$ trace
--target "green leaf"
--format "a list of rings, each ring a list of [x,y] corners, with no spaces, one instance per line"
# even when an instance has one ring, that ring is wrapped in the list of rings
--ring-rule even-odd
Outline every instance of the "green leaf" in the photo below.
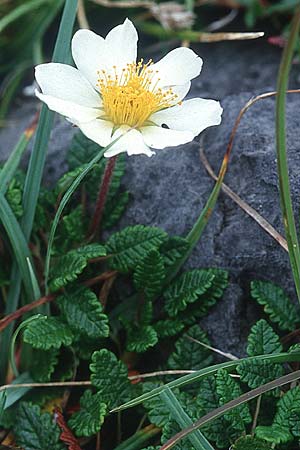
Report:
[[[23,338],[25,342],[31,345],[35,348],[43,350],[48,350],[51,348],[58,349],[63,345],[67,346],[71,345],[73,338],[73,334],[69,327],[58,318],[53,316],[49,317],[45,316],[40,316],[28,324],[24,332]]]
[[[268,314],[273,322],[278,323],[278,326],[283,330],[287,330],[291,331],[295,329],[297,323],[299,323],[299,311],[282,289],[272,283],[263,281],[251,281],[251,295],[260,305],[264,306],[264,311]]]
[[[20,182],[15,179],[17,178],[13,178],[11,182],[9,184],[6,194],[6,198],[13,212],[17,218],[20,218],[23,214],[22,198],[23,192],[23,188]]]
[[[86,267],[89,260],[106,255],[106,250],[102,245],[98,244],[90,244],[70,251],[65,255],[59,258],[55,265],[51,270],[51,280],[50,285],[51,291],[55,291],[63,287],[69,283],[76,280]]]
[[[46,351],[44,350],[38,350],[34,351],[32,358],[31,366],[30,368],[30,372],[33,378],[37,382],[50,382],[51,376],[54,372],[55,368],[58,363],[59,350],[55,348],[50,348],[52,349]]]
[[[72,210],[69,214],[64,216],[62,220],[64,230],[63,232],[68,242],[81,242],[84,240],[86,231],[86,223],[85,218],[83,214],[83,209],[82,205],[78,205],[77,207]]]
[[[240,436],[240,432],[234,429],[231,424],[222,416],[221,416],[201,428],[205,436],[211,441],[216,442],[216,446],[219,448],[228,448],[231,442],[236,440]],[[205,415],[212,411],[220,406],[220,397],[217,392],[215,376],[209,376],[200,381],[196,401],[199,411],[199,416]]]
[[[166,312],[171,316],[176,316],[179,311],[184,311],[189,303],[193,303],[211,287],[215,276],[211,271],[203,269],[196,269],[182,274],[164,291],[165,305]]]
[[[247,352],[248,356],[256,356],[266,354],[280,353],[283,349],[278,336],[273,330],[271,326],[263,319],[261,319],[252,327],[248,339]]]
[[[6,401],[6,397],[7,395],[5,390],[0,392],[0,424],[1,422],[4,411]]]
[[[131,352],[143,353],[144,352],[151,347],[155,346],[158,341],[157,333],[154,328],[150,325],[145,325],[147,326],[139,327],[137,326],[131,327],[127,333],[127,350]]]
[[[101,338],[108,337],[109,331],[108,318],[103,312],[102,307],[96,295],[92,291],[85,288],[80,288],[75,291],[67,292],[57,299],[57,303],[66,321],[75,334],[76,331],[90,338]]]
[[[163,283],[166,274],[162,256],[160,254],[156,249],[152,249],[137,265],[134,271],[133,279],[135,287],[138,291],[144,294],[145,298],[150,300],[154,298],[161,290]]]
[[[174,336],[184,329],[184,325],[182,322],[178,317],[178,319],[174,318],[175,319],[169,319],[163,320],[156,322],[153,326],[157,334],[159,339]]]
[[[84,164],[72,170],[65,173],[64,174],[58,181],[55,187],[55,190],[56,196],[63,194],[64,194],[74,181],[78,175],[79,175],[83,172],[87,165],[87,161],[89,161],[89,159],[87,159]]]
[[[107,202],[104,210],[102,222],[102,228],[106,230],[111,228],[116,225],[123,214],[128,204],[130,196],[128,191],[124,191],[126,192],[121,192],[115,195],[115,197],[109,202]]]
[[[163,427],[163,431],[161,440],[162,444],[164,443],[176,434],[180,432],[181,430],[180,426],[173,420],[171,420]],[[187,437],[178,442],[174,447],[173,445],[173,450],[196,450],[194,446],[191,445]]]
[[[184,238],[177,236],[171,236],[167,241],[163,243],[160,249],[162,256],[163,256],[165,265],[168,267],[172,266],[174,264],[185,254],[189,247],[189,242]]]
[[[99,147],[96,143],[89,139],[79,130],[74,136],[71,143],[67,156],[67,160],[70,170],[74,170],[83,165],[84,165],[95,157],[99,151]],[[101,161],[100,164],[104,164]]]
[[[180,369],[198,370],[211,364],[212,360],[211,352],[199,344],[190,340],[188,337],[190,337],[206,344],[209,344],[209,341],[204,331],[198,325],[194,325],[182,336],[176,341],[175,346],[175,350],[170,356],[167,363],[168,367],[173,370]]]
[[[47,413],[41,414],[39,406],[24,402],[21,402],[18,409],[15,419],[15,423],[13,431],[16,439],[17,444],[25,450],[43,450],[47,449],[56,450],[64,450],[64,446],[59,440],[61,431],[51,416]]]
[[[111,256],[110,261],[110,266],[118,271],[126,273],[134,269],[139,262],[147,255],[150,250],[156,249],[167,239],[167,235],[162,229],[140,225],[134,225],[126,228],[119,232],[112,235],[106,244],[107,254]]]
[[[275,364],[269,361],[259,360],[244,360],[237,367],[237,371],[241,377],[241,381],[245,382],[251,388],[256,388],[266,383],[274,380],[278,378],[284,374],[284,370],[281,364]],[[272,395],[279,395],[279,389],[274,389],[267,394]]]
[[[288,442],[288,440],[292,440],[291,427],[291,420],[295,415],[299,416],[300,412],[300,387],[297,386],[291,389],[283,395],[280,399],[277,404],[277,411],[275,415],[272,427],[276,426],[280,427],[287,432],[289,431],[291,436],[290,439],[281,442]]]
[[[104,421],[105,416],[107,411],[107,405],[101,402],[102,398],[101,392],[97,392],[96,394],[92,394],[92,390],[86,390],[80,400],[80,410],[72,415],[68,423],[71,429],[75,432],[76,436],[82,437],[88,437],[93,435],[99,432]]]
[[[260,439],[254,436],[252,436],[246,435],[248,436],[243,436],[238,439],[232,447],[232,450],[272,450],[273,447],[272,447],[270,443]]]
[[[255,432],[256,436],[259,438],[272,443],[273,444],[279,444],[288,442],[293,439],[293,437],[289,431],[285,429],[280,426],[273,424],[275,425],[269,426],[260,426],[256,427]]]
[[[217,372],[216,379],[216,389],[219,396],[220,397],[219,402],[220,406],[242,395],[241,389],[237,382],[232,378],[226,370],[222,369]],[[224,418],[229,422],[230,422],[232,427],[238,431],[243,432],[245,431],[245,424],[251,423],[252,419],[249,411],[249,407],[247,403],[245,403],[224,414]]]
[[[101,349],[101,350],[94,352],[92,356],[92,361],[90,365],[91,377],[91,381],[101,394],[101,400],[106,403],[109,409],[114,407],[127,399],[131,399],[131,386],[129,381],[127,368],[123,362],[118,360],[114,354],[106,349]]]
[[[151,423],[159,427],[162,427],[168,423],[170,419],[170,412],[168,407],[161,400],[159,396],[156,396],[143,403],[144,408],[147,410],[147,415]],[[155,383],[151,382],[143,382],[142,385],[143,393],[149,392],[155,388],[162,384]],[[180,393],[177,389],[175,393]]]

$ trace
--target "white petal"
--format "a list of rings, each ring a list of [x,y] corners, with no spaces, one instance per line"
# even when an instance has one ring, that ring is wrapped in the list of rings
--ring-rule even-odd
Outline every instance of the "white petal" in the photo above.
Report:
[[[114,134],[111,139],[112,141],[121,135],[123,135],[110,149],[105,152],[104,157],[111,157],[116,155],[120,153],[127,152],[128,156],[133,155],[144,154],[150,157],[154,154],[145,143],[142,136],[140,132],[135,129],[130,130],[128,126],[121,126]]]
[[[75,63],[78,69],[91,84],[94,88],[98,90],[97,85],[98,77],[99,79],[98,71],[105,68],[105,42],[103,38],[90,30],[81,29],[76,32],[72,40],[72,55]]]
[[[86,123],[74,122],[88,138],[100,145],[102,147],[106,147],[110,142],[113,128],[113,124],[111,122],[99,119]]]
[[[75,103],[60,99],[56,97],[51,96],[42,94],[36,90],[35,93],[38,98],[42,101],[47,104],[48,108],[54,111],[67,117],[72,121],[85,122],[89,122],[96,119],[97,117],[101,116],[102,112],[99,109],[82,106]]]
[[[59,99],[69,101],[85,107],[101,107],[101,99],[99,95],[91,86],[88,82],[78,70],[68,65],[55,63],[38,65],[35,69],[35,76],[43,94],[59,98]]]
[[[123,24],[117,26],[112,29],[107,35],[105,40],[106,50],[105,62],[108,69],[114,65],[121,69],[125,67],[127,63],[131,63],[136,61],[137,53],[137,47],[138,35],[136,30],[132,22],[128,19],[126,19]]]
[[[147,145],[156,149],[162,149],[167,147],[176,146],[184,144],[193,140],[194,136],[193,132],[187,131],[180,131],[169,129],[163,128],[159,126],[149,126],[141,128],[141,132],[144,140]]]
[[[202,66],[202,59],[194,52],[190,49],[185,47],[181,47],[175,49],[170,52],[158,62],[151,66],[151,70],[158,73],[156,75],[159,79],[159,86],[180,85],[185,84],[200,74]]]
[[[191,82],[190,82],[185,83],[187,84],[181,85],[172,86],[172,92],[177,95],[176,101],[180,101],[185,98],[185,97],[189,91],[191,86]]]
[[[191,131],[196,136],[208,127],[221,124],[222,107],[219,102],[212,100],[197,98],[185,101],[181,105],[177,105],[171,108],[166,109],[153,114],[149,120],[150,120],[158,125],[166,124],[171,129],[186,131]]]

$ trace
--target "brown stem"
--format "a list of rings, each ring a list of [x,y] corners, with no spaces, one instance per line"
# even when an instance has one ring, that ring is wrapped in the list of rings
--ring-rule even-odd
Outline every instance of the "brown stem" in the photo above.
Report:
[[[94,237],[100,224],[103,214],[107,196],[111,180],[117,157],[118,156],[116,156],[109,158],[105,168],[104,174],[102,180],[97,199],[96,204],[94,215],[89,228],[89,234],[90,238]]]

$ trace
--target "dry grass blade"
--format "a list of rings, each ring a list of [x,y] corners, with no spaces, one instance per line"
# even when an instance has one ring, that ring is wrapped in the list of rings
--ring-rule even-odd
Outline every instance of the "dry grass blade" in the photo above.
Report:
[[[224,183],[222,183],[222,190],[242,209],[260,225],[271,237],[275,239],[284,250],[288,252],[288,248],[286,240],[280,235],[275,228],[254,209],[243,200]],[[218,179],[217,175],[215,174],[206,157],[203,146],[201,146],[200,151],[200,159],[208,173],[214,180]]]
[[[103,6],[110,8],[136,8],[143,7],[147,8],[154,5],[155,3],[151,1],[145,0],[127,0],[121,1],[117,0],[113,1],[109,0],[90,0],[97,4]]]
[[[260,38],[264,36],[264,32],[248,32],[244,33],[238,32],[228,32],[208,33],[200,32],[198,41],[207,43],[214,42],[226,41],[241,40],[249,40],[256,39]]]

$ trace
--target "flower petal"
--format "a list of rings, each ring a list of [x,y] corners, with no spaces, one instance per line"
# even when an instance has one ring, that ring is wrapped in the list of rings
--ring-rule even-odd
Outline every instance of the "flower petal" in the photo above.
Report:
[[[127,152],[128,156],[140,154],[144,154],[150,157],[154,154],[145,143],[143,139],[142,135],[138,130],[134,129],[130,130],[128,126],[125,125],[118,128],[112,137],[112,141],[121,135],[123,135],[110,149],[105,152],[104,157],[111,157],[116,155],[120,153]]]
[[[97,83],[99,76],[97,72],[105,67],[104,57],[105,53],[105,40],[100,36],[89,30],[81,29],[76,32],[72,40],[72,55],[75,63],[78,69],[91,84],[94,88],[98,90]]]
[[[105,120],[98,119],[87,123],[74,122],[88,138],[100,145],[101,147],[105,147],[111,142],[111,138],[113,127],[113,123]]]
[[[159,126],[149,126],[141,128],[141,132],[145,143],[150,147],[157,149],[162,149],[167,147],[176,146],[184,144],[193,140],[194,136],[193,132],[187,131],[180,131],[169,129],[163,128]]]
[[[185,98],[190,89],[191,85],[191,81],[186,83],[182,85],[178,85],[172,86],[172,91],[177,97],[176,99],[178,102]]]
[[[158,125],[166,124],[170,129],[185,131],[191,131],[196,136],[208,127],[221,124],[222,107],[219,102],[214,100],[195,98],[190,100],[184,101],[181,105],[177,105],[171,108],[166,109],[153,114],[149,120],[150,120]]]
[[[42,101],[47,104],[48,108],[54,111],[67,117],[70,121],[87,122],[92,121],[99,117],[102,113],[99,109],[82,106],[75,103],[60,99],[49,95],[45,95],[41,93],[36,90],[35,95]]]
[[[123,24],[117,26],[112,29],[108,34],[105,39],[106,50],[105,61],[106,65],[108,69],[115,65],[120,69],[125,68],[127,63],[131,63],[136,61],[137,53],[137,47],[138,35],[136,30],[132,22],[128,19],[126,19]]]
[[[185,84],[200,74],[203,62],[201,58],[194,52],[190,49],[185,47],[180,47],[171,51],[159,61],[151,66],[151,70],[157,71],[157,76],[159,79],[159,86],[165,86],[180,85]]]
[[[35,77],[44,95],[56,97],[62,100],[75,103],[82,106],[89,107],[100,107],[102,102],[99,95],[91,86],[79,71],[73,67],[68,65],[56,63],[50,63],[39,65],[35,68]]]

